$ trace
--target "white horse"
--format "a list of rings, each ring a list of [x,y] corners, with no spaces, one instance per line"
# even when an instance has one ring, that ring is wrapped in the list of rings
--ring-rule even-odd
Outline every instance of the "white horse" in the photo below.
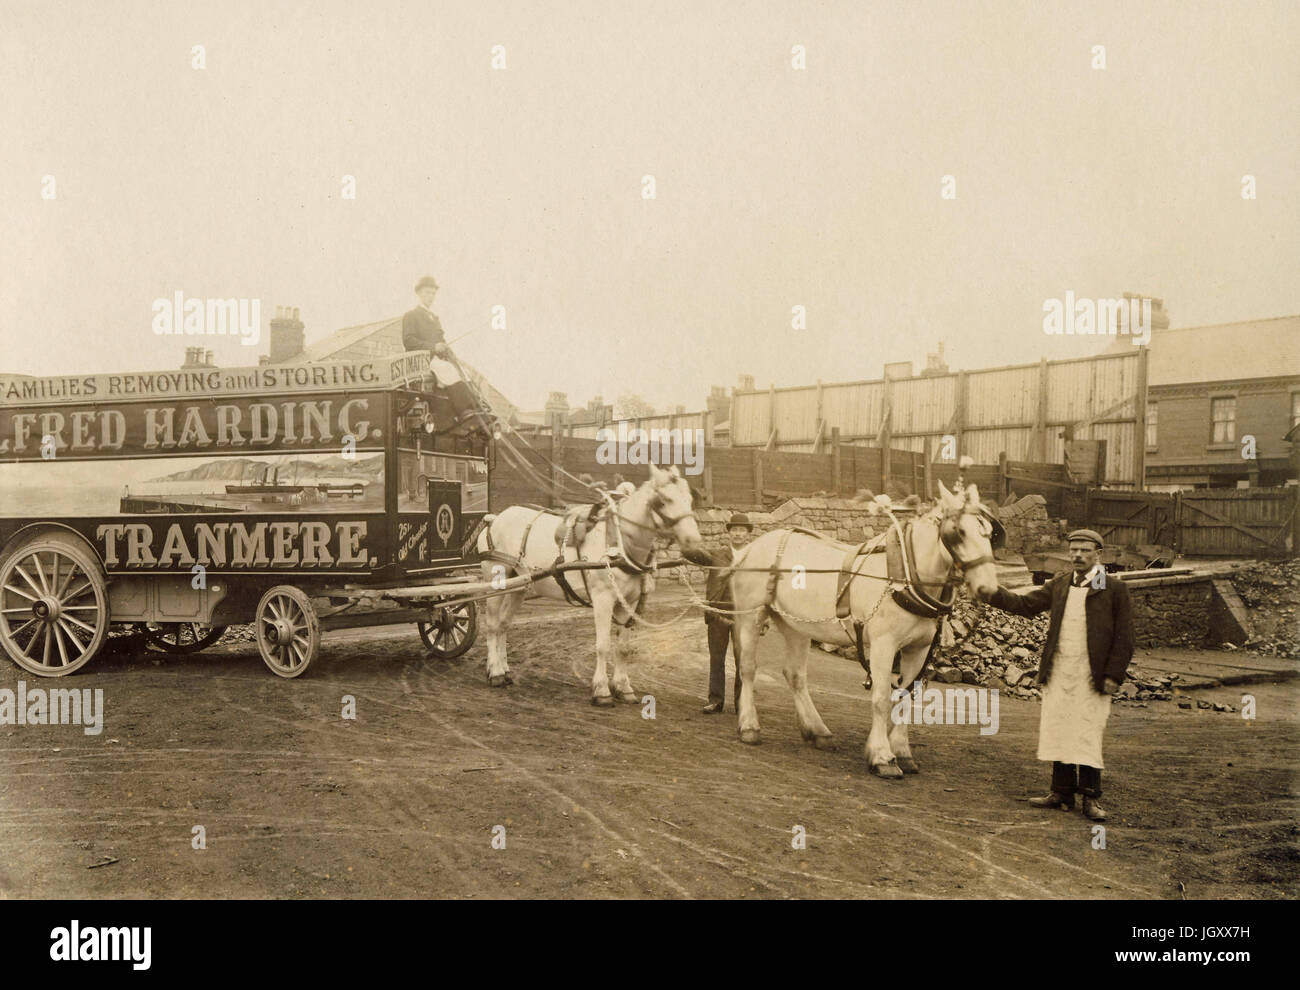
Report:
[[[626,644],[620,633],[629,625],[642,594],[643,576],[652,565],[656,535],[671,534],[684,553],[696,553],[702,542],[693,511],[693,492],[674,466],[666,470],[650,464],[650,478],[633,492],[603,507],[575,549],[571,536],[565,546],[565,560],[612,565],[564,574],[572,596],[588,598],[593,611],[596,631],[596,666],[592,681],[592,704],[603,707],[613,706],[616,699],[629,703],[640,702],[626,670]],[[481,563],[485,582],[501,577],[503,562],[523,574],[552,567],[560,553],[556,533],[567,518],[535,508],[512,506],[494,517],[477,541],[478,552],[493,554]],[[484,608],[488,652],[487,674],[492,687],[503,687],[512,682],[507,661],[507,629],[528,592],[574,603],[557,578],[547,576],[516,592],[485,599]],[[606,669],[614,646],[612,686]]]
[[[772,531],[750,544],[731,577],[741,678],[738,730],[743,743],[758,744],[761,740],[755,697],[758,639],[765,610],[787,647],[783,673],[793,693],[800,734],[819,748],[834,748],[833,737],[814,706],[807,687],[806,662],[810,640],[856,647],[853,620],[864,622],[863,639],[869,643],[873,719],[865,750],[872,772],[894,780],[919,771],[909,746],[906,723],[890,725],[892,674],[895,655],[901,651],[900,684],[907,688],[921,671],[939,621],[911,613],[893,601],[884,552],[856,558],[847,592],[851,615],[844,623],[835,618],[839,572],[853,546],[789,531]],[[981,597],[997,586],[991,546],[992,524],[980,507],[976,486],[952,493],[940,482],[941,499],[930,512],[918,518],[912,526],[916,578],[931,597],[936,597],[954,569],[962,571],[971,594]],[[788,537],[776,582],[774,608],[767,609],[769,577],[783,532]],[[791,571],[796,564],[806,569],[795,581]]]

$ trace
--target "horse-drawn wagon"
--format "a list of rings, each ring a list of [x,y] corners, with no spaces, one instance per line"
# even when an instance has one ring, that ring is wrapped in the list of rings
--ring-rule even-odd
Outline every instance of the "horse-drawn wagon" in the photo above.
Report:
[[[478,629],[463,538],[488,511],[490,440],[481,422],[460,422],[428,372],[427,352],[363,361],[47,378],[0,378],[0,647],[22,669],[41,676],[69,675],[92,660],[112,628],[137,627],[160,649],[184,653],[204,648],[230,624],[253,623],[261,657],[275,674],[290,679],[306,672],[317,656],[324,630],[410,621],[434,656],[457,657],[472,646]]]

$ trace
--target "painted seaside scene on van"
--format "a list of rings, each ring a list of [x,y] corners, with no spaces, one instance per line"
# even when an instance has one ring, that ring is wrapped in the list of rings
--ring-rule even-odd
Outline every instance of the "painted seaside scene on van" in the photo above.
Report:
[[[49,462],[0,464],[0,515],[42,518],[120,514],[251,512],[273,513],[339,511],[384,511],[383,455],[300,454],[296,455],[258,455],[239,457],[118,460],[110,462]]]

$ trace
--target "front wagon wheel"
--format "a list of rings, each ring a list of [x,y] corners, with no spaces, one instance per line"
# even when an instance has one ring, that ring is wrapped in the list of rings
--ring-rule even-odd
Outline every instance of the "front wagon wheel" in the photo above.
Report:
[[[23,669],[39,676],[62,676],[73,673],[92,659],[102,644],[109,626],[107,582],[98,562],[80,544],[54,535],[20,545],[0,562],[0,643],[9,657]]]
[[[305,674],[319,653],[321,634],[317,615],[309,597],[296,586],[274,586],[263,595],[257,607],[255,625],[257,642],[262,659],[273,673],[282,678],[295,678]]]
[[[431,621],[417,621],[417,627],[422,640],[431,655],[440,659],[453,659],[461,656],[473,646],[477,635],[477,610],[474,602],[467,602],[455,606],[429,609]]]

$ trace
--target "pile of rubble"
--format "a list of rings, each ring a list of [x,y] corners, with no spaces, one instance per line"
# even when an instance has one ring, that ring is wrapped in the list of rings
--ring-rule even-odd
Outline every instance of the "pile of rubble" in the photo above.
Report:
[[[933,679],[942,683],[963,683],[996,688],[1019,697],[1041,697],[1041,690],[1035,683],[1038,670],[1038,660],[1046,636],[1047,614],[1030,618],[1016,616],[991,607],[977,605],[963,594],[959,596],[940,645],[932,658]]]
[[[1042,698],[1042,689],[1036,683],[1041,653],[1046,637],[1048,618],[1046,613],[1031,618],[1013,615],[994,608],[975,604],[963,594],[959,595],[941,642],[922,677],[941,683],[960,683],[997,689],[1003,693],[1022,698]],[[1142,706],[1149,701],[1171,700],[1178,675],[1148,672],[1130,667],[1129,675],[1117,694],[1117,700]],[[848,657],[855,656],[851,649],[845,648],[836,651]]]
[[[1286,658],[1300,658],[1300,558],[1287,561],[1254,561],[1243,564],[1231,574],[1232,584],[1249,612],[1255,635],[1244,647],[1262,654]]]

